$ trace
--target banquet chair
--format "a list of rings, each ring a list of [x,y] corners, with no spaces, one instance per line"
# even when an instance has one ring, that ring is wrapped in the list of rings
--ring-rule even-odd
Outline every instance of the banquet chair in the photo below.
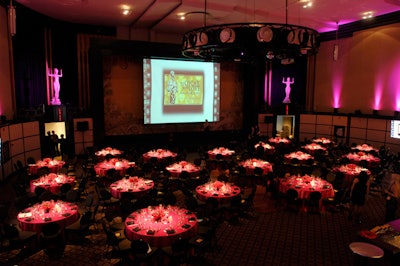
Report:
[[[53,223],[48,223],[43,225],[42,230],[40,237],[41,245],[44,252],[47,256],[54,259],[59,258],[63,256],[66,244],[65,243],[63,238],[61,234],[60,225],[55,222],[51,222]]]
[[[72,185],[69,183],[65,183],[60,186],[59,196],[61,200],[66,200],[66,196],[67,192],[71,190],[72,189]]]
[[[305,202],[307,209],[307,213],[320,213],[320,206],[322,194],[318,191],[312,191],[310,194],[308,200],[307,198]]]
[[[92,222],[92,219],[93,215],[92,211],[86,211],[80,218],[79,220],[65,227],[65,231],[67,234],[67,238],[70,242],[74,244],[78,244],[78,245],[87,243],[87,239],[84,236],[91,235],[90,226]]]
[[[131,248],[131,241],[125,238],[125,236],[119,232],[115,232],[111,230],[106,220],[102,219],[104,220],[101,220],[102,227],[106,235],[106,240],[104,254],[106,258],[113,258],[108,255],[115,255],[126,260],[128,258],[128,254]]]
[[[293,211],[297,213],[299,211],[301,202],[298,196],[298,194],[297,190],[291,188],[287,190],[286,195],[286,209],[290,211]]]
[[[161,250],[164,256],[168,258],[168,265],[180,265],[186,263],[189,255],[189,240],[184,238],[179,238],[169,246],[163,247]],[[165,265],[165,259],[161,262]]]
[[[131,241],[129,252],[129,256],[130,262],[134,265],[158,265],[157,262],[158,248],[154,247],[152,247],[146,242],[141,239]]]
[[[36,232],[19,230],[16,226],[17,225],[9,224],[4,224],[3,223],[4,239],[8,240],[9,244],[7,248],[7,252],[10,252],[14,250],[19,249],[21,250],[19,254],[23,254],[30,251],[34,249],[34,248],[37,244],[37,234]]]
[[[49,167],[45,166],[40,167],[37,171],[37,175],[40,177],[41,176],[47,175],[51,172],[50,171]]]

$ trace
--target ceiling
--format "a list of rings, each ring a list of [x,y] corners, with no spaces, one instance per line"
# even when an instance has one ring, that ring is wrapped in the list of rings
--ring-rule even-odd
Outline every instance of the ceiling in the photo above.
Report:
[[[339,25],[361,20],[362,14],[366,12],[373,12],[374,16],[400,11],[400,0],[227,0],[167,0],[30,0],[14,0],[14,1],[40,13],[55,19],[74,23],[105,26],[128,26],[134,29],[148,29],[156,31],[182,34],[192,29],[219,24],[225,24],[241,22],[260,22],[287,23],[311,28],[321,32],[335,31]],[[121,12],[124,5],[132,11],[130,15],[123,16]],[[181,20],[177,14],[189,13],[185,20]],[[302,8],[308,2],[312,2],[312,6],[308,8]]]

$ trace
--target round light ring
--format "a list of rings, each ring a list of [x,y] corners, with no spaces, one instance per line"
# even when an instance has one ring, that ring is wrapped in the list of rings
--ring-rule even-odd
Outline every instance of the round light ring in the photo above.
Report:
[[[309,39],[309,35],[308,31],[304,29],[300,29],[298,33],[298,35],[299,41],[301,45],[306,45]]]
[[[219,37],[221,42],[224,43],[230,43],[234,42],[236,35],[234,30],[230,28],[223,28],[220,33]]]
[[[200,46],[205,45],[208,43],[208,37],[206,33],[204,32],[197,32],[196,39],[196,46]]]
[[[273,32],[271,28],[267,26],[263,26],[265,27],[261,27],[257,32],[257,38],[259,42],[268,42],[272,41],[272,40],[274,36]]]
[[[291,29],[286,29],[288,30],[287,35],[287,42],[290,44],[295,44],[296,42],[296,37],[297,39],[296,35],[297,37],[295,30]]]

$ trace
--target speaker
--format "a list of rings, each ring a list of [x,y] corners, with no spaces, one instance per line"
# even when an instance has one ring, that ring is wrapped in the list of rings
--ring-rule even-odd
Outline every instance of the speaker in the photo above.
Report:
[[[79,131],[87,131],[89,129],[89,125],[88,121],[80,121],[78,122],[77,122],[76,126],[76,130]]]

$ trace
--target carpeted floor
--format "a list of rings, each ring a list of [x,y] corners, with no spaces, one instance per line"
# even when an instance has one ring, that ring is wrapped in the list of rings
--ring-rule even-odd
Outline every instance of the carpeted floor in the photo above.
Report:
[[[223,222],[217,229],[218,248],[213,252],[207,253],[203,259],[191,264],[202,265],[292,265],[353,265],[354,258],[348,246],[352,241],[358,241],[357,232],[362,229],[368,229],[383,223],[384,203],[382,196],[375,194],[370,195],[366,205],[362,224],[357,224],[348,220],[347,212],[323,212],[319,214],[314,214],[302,212],[296,213],[285,210],[284,202],[278,203],[271,199],[269,194],[265,195],[263,187],[258,187],[254,203],[254,210],[249,217],[239,219],[237,224]],[[50,259],[42,250],[22,259],[14,258],[16,251],[8,253],[2,252],[0,258],[0,264],[5,265],[115,265],[119,263],[119,257],[105,256],[105,237],[100,225],[96,228],[92,228],[92,234],[85,245],[67,245],[63,257],[59,259]],[[369,260],[370,265],[389,265],[388,258]]]

